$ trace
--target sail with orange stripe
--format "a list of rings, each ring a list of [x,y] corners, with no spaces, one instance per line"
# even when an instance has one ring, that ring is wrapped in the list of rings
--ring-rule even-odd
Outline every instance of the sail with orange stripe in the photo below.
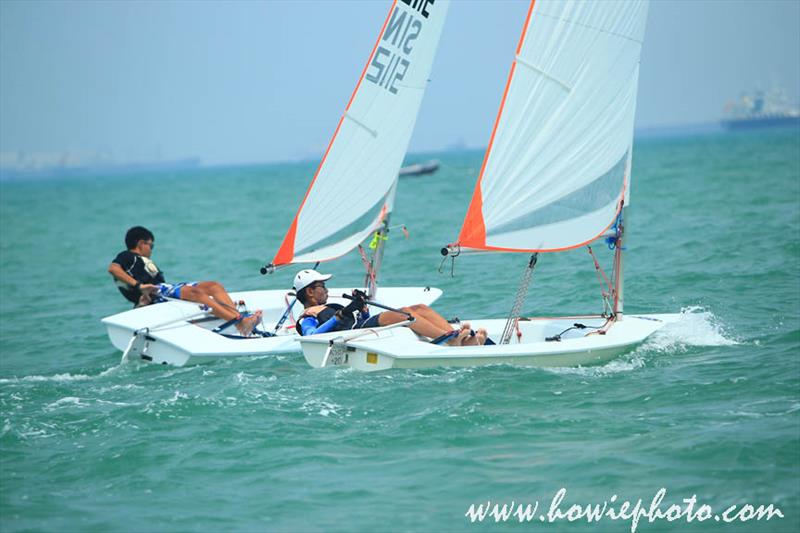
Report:
[[[407,149],[428,80],[448,6],[448,0],[394,0],[359,80],[302,202],[272,263],[272,267],[295,263],[325,261],[338,257],[353,249],[379,228],[392,209],[398,173]],[[339,53],[334,47],[329,53]]]
[[[614,222],[622,206],[629,204],[633,130],[641,51],[647,16],[647,0],[532,0],[473,196],[457,242],[450,246],[461,251],[504,251],[551,252],[582,246],[602,235]]]

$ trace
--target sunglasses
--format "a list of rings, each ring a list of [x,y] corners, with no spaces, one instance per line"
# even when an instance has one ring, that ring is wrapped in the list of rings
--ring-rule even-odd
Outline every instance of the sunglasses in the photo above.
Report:
[[[320,288],[325,288],[325,283],[323,282],[318,282],[310,285],[309,287],[313,289]]]

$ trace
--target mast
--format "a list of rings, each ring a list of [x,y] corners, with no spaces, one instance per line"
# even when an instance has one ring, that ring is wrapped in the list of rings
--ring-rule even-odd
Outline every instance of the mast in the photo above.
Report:
[[[388,224],[392,213],[388,213],[384,219],[383,225],[377,231],[375,236],[377,243],[370,262],[369,261],[368,270],[365,279],[365,284],[369,299],[375,299],[378,288],[378,278],[382,262],[385,246],[385,242],[388,238],[389,228]]]
[[[378,280],[384,252],[385,244],[390,230],[389,225],[395,201],[397,188],[396,180],[386,197],[386,213],[383,217],[382,224],[375,234],[374,238],[376,245],[370,261],[364,265],[367,269],[365,280],[365,285],[369,299],[375,299],[378,288]]]
[[[621,217],[618,228],[618,235],[615,244],[614,269],[614,291],[613,314],[616,321],[623,320],[624,288],[623,255],[623,243],[624,227]]]

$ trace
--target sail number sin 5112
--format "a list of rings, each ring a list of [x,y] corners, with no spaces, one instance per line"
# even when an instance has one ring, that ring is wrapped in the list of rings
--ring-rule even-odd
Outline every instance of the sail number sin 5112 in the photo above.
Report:
[[[405,6],[397,4],[393,11],[369,67],[365,79],[397,95],[398,85],[404,78],[410,65],[410,56],[416,40],[422,31],[425,21],[429,16],[435,0],[400,0]]]

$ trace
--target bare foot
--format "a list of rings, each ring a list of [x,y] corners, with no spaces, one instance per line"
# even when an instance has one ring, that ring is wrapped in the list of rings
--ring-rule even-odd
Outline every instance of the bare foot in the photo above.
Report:
[[[468,324],[463,324],[458,332],[457,336],[447,343],[451,346],[463,346],[468,341],[471,331]]]
[[[476,332],[468,329],[468,335],[464,338],[462,342],[462,346],[473,346],[484,345],[488,336],[487,330],[481,328]]]
[[[236,328],[242,336],[249,336],[252,332],[255,327],[261,322],[262,314],[263,314],[261,310],[258,310],[251,315],[243,319],[236,324]]]
[[[449,346],[461,346],[461,336],[463,329],[457,330],[454,329],[448,333],[455,334],[447,340],[446,344]]]
[[[468,331],[466,336],[463,340],[462,342],[462,346],[474,346],[478,345],[478,341],[473,331]]]

